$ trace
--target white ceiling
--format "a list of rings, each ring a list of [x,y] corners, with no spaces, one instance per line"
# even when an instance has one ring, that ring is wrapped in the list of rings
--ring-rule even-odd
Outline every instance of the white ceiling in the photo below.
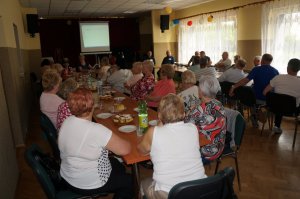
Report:
[[[169,6],[174,10],[182,9],[188,7],[212,1],[215,0],[19,0],[23,7],[28,7],[37,8],[39,17],[49,18],[53,17],[102,17],[125,16],[129,16],[135,13],[140,13],[152,10],[159,9],[163,9],[167,6]]]

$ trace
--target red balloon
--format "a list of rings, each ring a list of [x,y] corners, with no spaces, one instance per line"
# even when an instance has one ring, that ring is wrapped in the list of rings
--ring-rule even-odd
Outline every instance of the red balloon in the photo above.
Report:
[[[188,21],[187,24],[189,26],[191,26],[192,25],[192,21]]]

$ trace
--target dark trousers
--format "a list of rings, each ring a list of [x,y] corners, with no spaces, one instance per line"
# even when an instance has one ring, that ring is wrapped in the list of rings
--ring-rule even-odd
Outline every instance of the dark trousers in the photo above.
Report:
[[[68,188],[74,192],[79,194],[82,195],[95,195],[98,193],[115,193],[113,198],[116,199],[129,199],[133,198],[133,188],[132,177],[129,173],[128,175],[125,171],[125,168],[119,161],[114,158],[110,158],[111,166],[112,166],[112,170],[109,178],[105,185],[99,188],[95,189],[81,189],[74,187],[67,182],[63,179],[62,179]]]
[[[282,114],[277,114],[275,115],[275,119],[274,123],[276,127],[280,128],[282,119],[282,116],[283,118]]]

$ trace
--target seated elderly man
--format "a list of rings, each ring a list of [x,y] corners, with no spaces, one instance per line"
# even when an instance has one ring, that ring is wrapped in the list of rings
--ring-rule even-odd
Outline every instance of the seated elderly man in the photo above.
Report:
[[[231,68],[226,71],[218,78],[219,82],[225,82],[225,81],[229,82],[236,83],[240,80],[246,77],[248,75],[242,70],[245,68],[246,64],[246,60],[242,59],[237,60],[234,68]],[[252,85],[252,81],[250,81],[245,85],[250,86]]]
[[[195,65],[195,61],[194,63],[195,57],[200,57],[200,55],[199,51],[195,51],[195,55],[191,57],[188,63],[188,66],[192,65],[190,64]]]
[[[261,65],[261,56],[255,56],[253,60],[254,67],[256,67]]]
[[[164,64],[174,64],[175,60],[175,59],[172,55],[170,50],[167,50],[166,53],[166,58],[165,56],[162,62],[162,66]]]
[[[220,72],[224,72],[225,71],[231,67],[231,63],[232,63],[230,59],[229,60],[229,56],[228,52],[225,51],[224,53],[223,51],[222,58],[219,62],[218,61],[215,65],[215,66]]]
[[[142,63],[143,66],[142,71],[143,75],[144,75],[142,79],[141,79],[135,84],[131,87],[131,98],[135,100],[137,100],[144,99],[146,95],[150,93],[154,87],[155,83],[155,79],[153,73],[152,75],[153,66],[154,68],[154,63],[151,61],[147,60]]]
[[[246,77],[242,79],[232,86],[229,92],[229,95],[233,96],[234,94],[234,90],[239,87],[242,86],[246,85],[249,81],[253,80],[254,84],[253,88],[257,100],[257,104],[264,104],[265,102],[265,96],[263,95],[263,91],[269,83],[271,79],[272,79],[277,75],[279,74],[278,70],[277,70],[269,64],[273,63],[272,62],[273,58],[271,54],[264,54],[262,57],[261,63],[261,67],[254,67],[247,77]],[[258,125],[256,115],[256,111],[252,109],[251,110],[252,113],[251,117],[252,123],[254,127],[258,127]]]
[[[115,65],[111,67],[110,70],[111,75],[107,78],[107,82],[112,85],[112,87],[120,92],[125,93],[127,89],[124,87],[124,83],[132,76],[132,72],[131,71],[126,69],[121,69],[121,71],[117,65]]]
[[[269,85],[264,89],[263,94],[265,95],[273,89],[275,93],[284,94],[292,96],[296,98],[297,105],[299,108],[300,100],[300,80],[297,76],[297,74],[300,69],[300,60],[298,59],[292,59],[288,61],[287,72],[289,74],[284,74],[276,76],[271,80]],[[275,122],[274,120],[275,125],[273,128],[273,132],[276,133],[281,133],[282,131],[280,127],[282,118],[282,115],[276,113],[275,118]]]
[[[200,58],[204,58],[207,59],[207,64],[208,62],[207,66],[210,66],[212,64],[211,60],[209,56],[206,56],[206,55],[205,51],[201,51],[200,54]]]

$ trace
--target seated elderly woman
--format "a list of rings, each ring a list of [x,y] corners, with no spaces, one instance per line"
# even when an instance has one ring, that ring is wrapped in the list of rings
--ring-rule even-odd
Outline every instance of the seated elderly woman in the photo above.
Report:
[[[223,150],[225,142],[226,126],[226,120],[224,107],[222,105],[219,101],[215,99],[217,92],[221,89],[218,81],[215,77],[209,76],[202,76],[199,81],[199,96],[201,103],[192,110],[185,118],[185,122],[190,122],[196,125],[198,129],[199,133],[202,138],[207,140],[208,144],[201,147],[201,151],[203,162],[204,164],[219,157]]]
[[[175,85],[173,79],[175,72],[172,64],[163,64],[160,70],[160,79],[156,84],[154,87],[153,91],[148,95],[144,98],[148,101],[148,106],[151,107],[157,108],[158,104],[162,97],[170,93],[171,93],[175,94],[176,92]]]
[[[120,67],[116,65],[112,65],[110,69],[110,74],[112,75],[108,76],[107,81],[112,87],[118,91],[123,93],[126,92],[127,94],[127,90],[124,86],[124,83],[132,76],[132,72],[130,70],[126,69],[120,69]]]
[[[114,198],[124,198],[128,199],[133,197],[132,179],[131,175],[125,173],[125,167],[114,158],[108,158],[109,151],[111,151],[117,155],[125,155],[129,153],[131,149],[130,144],[116,135],[109,129],[100,124],[92,122],[93,107],[94,103],[92,93],[90,90],[83,88],[79,88],[70,94],[69,95],[67,101],[72,115],[65,120],[61,127],[58,139],[59,151],[60,149],[61,162],[60,175],[61,173],[63,183],[65,183],[68,188],[77,193],[84,195],[91,195],[103,192],[115,193]]]
[[[129,89],[134,85],[141,79],[143,78],[142,68],[143,68],[142,62],[134,62],[132,66],[132,69],[131,70],[133,75],[124,83],[124,86],[128,89]]]
[[[154,167],[153,178],[148,178],[142,181],[142,190],[148,199],[155,198],[168,198],[168,193],[173,186],[181,182],[199,179],[206,177],[201,158],[199,142],[199,136],[197,128],[194,124],[183,122],[184,116],[184,107],[182,99],[174,94],[169,94],[161,99],[158,109],[158,117],[161,121],[159,126],[151,127],[146,132],[138,146],[139,151],[144,154],[150,154]]]
[[[102,81],[106,81],[108,76],[108,71],[110,68],[111,67],[109,62],[109,58],[106,56],[105,56],[101,58],[100,67],[100,69],[98,71],[98,79],[101,79]]]
[[[75,90],[79,87],[78,83],[72,78],[69,78],[63,82],[58,92],[58,95],[62,97],[62,99],[67,100],[67,98],[70,92],[72,92]],[[58,108],[57,121],[57,125],[56,127],[58,131],[66,118],[72,115],[69,108],[67,101],[66,101],[61,104],[60,104]]]
[[[43,74],[42,79],[42,83],[44,91],[42,93],[40,99],[40,108],[41,112],[45,114],[51,121],[55,128],[57,125],[57,116],[58,106],[65,101],[57,95],[62,79],[61,80],[60,74],[58,74],[56,70],[48,69]]]
[[[184,71],[181,76],[182,80],[182,91],[177,95],[179,96],[183,99],[185,108],[185,113],[187,117],[195,107],[199,106],[200,102],[199,95],[198,87],[194,84],[196,84],[196,78],[194,72],[193,72],[189,70]]]
[[[153,71],[154,63],[151,61],[147,60],[142,63],[143,67],[142,68],[143,78],[141,79],[135,84],[131,87],[131,98],[135,100],[137,100],[144,99],[147,94],[152,90],[155,84],[155,79],[153,74],[152,73],[152,69]]]

